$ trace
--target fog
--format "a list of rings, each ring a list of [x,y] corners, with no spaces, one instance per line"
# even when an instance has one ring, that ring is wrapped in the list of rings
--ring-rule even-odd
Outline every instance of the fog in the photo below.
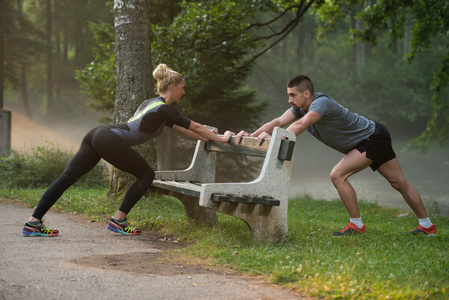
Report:
[[[49,124],[42,120],[32,120],[26,117],[21,113],[13,108],[6,108],[6,109],[11,110],[12,113],[11,144],[12,149],[21,153],[24,152],[29,152],[30,149],[37,146],[44,146],[48,144],[47,142],[52,143],[62,149],[70,151],[76,151],[78,148],[84,135],[87,131],[95,126],[99,125],[98,118],[94,115],[86,115],[86,118],[74,120],[67,119],[63,122],[59,122],[54,124]]]
[[[449,160],[442,150],[434,149],[425,154],[418,152],[404,154],[401,150],[406,142],[399,139],[393,135],[393,144],[404,173],[407,178],[419,191],[429,213],[449,216]],[[344,156],[319,142],[307,132],[297,137],[292,174],[290,197],[309,195],[317,199],[333,200],[338,199],[338,195],[329,178],[329,174],[333,166]],[[28,119],[12,109],[12,148],[20,152],[27,151],[33,147],[46,145],[45,141],[50,141],[64,150],[76,151],[85,133],[90,129],[99,124],[95,115],[88,115],[84,120],[67,120],[63,123],[48,125],[43,125],[44,122],[36,122]],[[376,202],[380,205],[398,208],[407,212],[411,211],[399,193],[393,189],[381,175],[368,168],[352,176],[349,180],[354,187],[359,199]]]
[[[407,141],[396,140],[393,134],[393,146],[405,176],[419,191],[429,213],[449,216],[449,159],[442,149],[434,149],[425,154],[418,152],[411,153],[402,151]],[[328,200],[339,199],[338,194],[332,184],[329,175],[333,166],[342,158],[342,154],[326,146],[307,133],[297,136],[295,150],[290,195],[292,197],[308,194],[314,198]],[[411,210],[403,199],[399,192],[393,189],[390,185],[379,173],[368,168],[348,178],[353,186],[359,199],[377,203],[382,206],[386,206],[398,208],[407,212],[411,212]]]

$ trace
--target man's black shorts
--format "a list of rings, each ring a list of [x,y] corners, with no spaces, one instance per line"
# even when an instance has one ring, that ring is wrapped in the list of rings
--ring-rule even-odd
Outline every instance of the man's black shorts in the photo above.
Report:
[[[392,147],[391,138],[390,134],[387,128],[381,124],[376,122],[375,131],[373,134],[366,139],[362,141],[359,145],[355,147],[360,153],[366,152],[366,157],[374,161],[370,166],[373,171],[376,171],[383,163],[387,162],[396,157],[395,153]]]

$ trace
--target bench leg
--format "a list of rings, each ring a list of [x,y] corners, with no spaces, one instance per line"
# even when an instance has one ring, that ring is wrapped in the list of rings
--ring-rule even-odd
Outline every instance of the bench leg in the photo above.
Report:
[[[253,208],[254,211],[250,214],[243,213],[245,210],[245,206],[254,206],[254,205],[250,205],[240,204],[240,207],[236,209],[241,211],[242,213],[233,214],[242,219],[247,224],[250,229],[252,238],[259,241],[266,242],[272,242],[279,241],[287,237],[288,229],[287,218],[277,213],[272,212],[273,207],[260,205],[255,205],[256,207]]]
[[[184,206],[186,212],[186,216],[191,219],[195,219],[203,223],[210,225],[214,225],[218,224],[218,220],[217,213],[213,210],[203,207],[199,206],[198,199],[199,198],[187,195],[170,195],[175,197],[181,201]]]

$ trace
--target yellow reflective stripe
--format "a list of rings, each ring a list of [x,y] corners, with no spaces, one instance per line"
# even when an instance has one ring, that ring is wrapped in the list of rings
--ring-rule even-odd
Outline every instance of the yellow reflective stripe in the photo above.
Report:
[[[138,119],[147,112],[153,108],[157,106],[167,104],[163,101],[157,101],[148,106],[141,112],[138,115],[134,116],[127,121],[130,122]]]

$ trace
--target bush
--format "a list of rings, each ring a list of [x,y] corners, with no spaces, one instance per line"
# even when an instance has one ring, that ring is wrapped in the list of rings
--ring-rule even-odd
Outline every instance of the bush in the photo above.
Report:
[[[47,146],[38,146],[31,149],[31,154],[21,154],[12,150],[10,157],[0,157],[0,185],[8,187],[34,188],[39,187],[46,187],[53,183],[62,173],[74,154],[65,152],[52,143],[47,141]],[[99,186],[106,187],[108,183],[108,169],[104,163],[99,163],[92,171],[80,178],[76,185],[81,185],[89,187],[94,187]]]

